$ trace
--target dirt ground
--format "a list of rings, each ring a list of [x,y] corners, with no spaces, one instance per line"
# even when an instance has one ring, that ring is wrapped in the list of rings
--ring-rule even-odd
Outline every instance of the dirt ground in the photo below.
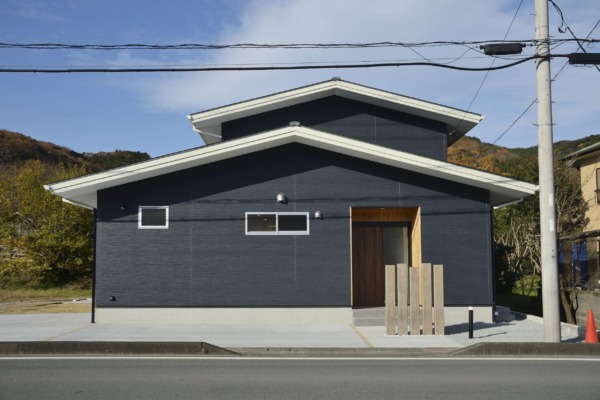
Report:
[[[91,302],[80,299],[58,299],[56,300],[34,300],[7,302],[0,302],[0,314],[30,314],[53,313],[87,313],[91,312]]]

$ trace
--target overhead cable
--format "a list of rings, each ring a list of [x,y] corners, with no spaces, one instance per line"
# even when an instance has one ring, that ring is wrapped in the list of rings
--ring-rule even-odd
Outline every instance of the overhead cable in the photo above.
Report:
[[[65,50],[187,50],[211,50],[234,49],[320,49],[343,48],[362,48],[401,47],[411,48],[416,47],[425,47],[448,46],[454,45],[459,46],[471,45],[475,46],[480,44],[497,42],[500,40],[481,40],[477,41],[440,41],[418,42],[396,42],[390,41],[362,43],[290,43],[286,44],[278,43],[253,43],[219,44],[186,43],[180,44],[142,44],[138,43],[120,44],[77,44],[55,43],[10,43],[0,42],[0,49]],[[574,38],[572,39],[550,39],[553,43],[565,41],[578,41],[592,43],[600,42],[600,39],[586,39]],[[501,40],[506,43],[514,42],[535,44],[535,40],[527,39],[511,41]]]
[[[84,67],[64,68],[0,68],[0,73],[138,73],[161,72],[202,72],[225,71],[254,71],[277,70],[302,70],[325,69],[348,69],[390,67],[427,66],[463,71],[478,72],[499,70],[515,66],[541,57],[539,56],[531,56],[509,63],[493,67],[463,67],[444,64],[425,62],[397,62],[375,63],[349,64],[304,65],[276,66],[227,66],[205,67],[179,67],[175,66],[171,67],[100,67],[88,68]],[[567,54],[553,55],[550,57],[569,57],[568,53]]]

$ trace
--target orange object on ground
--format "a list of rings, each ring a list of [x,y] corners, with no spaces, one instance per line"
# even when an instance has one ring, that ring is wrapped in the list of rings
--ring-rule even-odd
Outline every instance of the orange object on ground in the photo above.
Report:
[[[595,324],[593,313],[592,309],[589,309],[588,312],[586,330],[585,343],[598,343],[598,337]]]

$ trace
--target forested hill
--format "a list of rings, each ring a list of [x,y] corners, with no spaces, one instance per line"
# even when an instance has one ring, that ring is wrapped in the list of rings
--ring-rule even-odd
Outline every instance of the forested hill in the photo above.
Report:
[[[559,141],[554,143],[554,154],[556,158],[560,158],[593,144],[600,142],[600,133],[595,135],[591,135],[580,139]],[[537,157],[537,146],[526,148],[515,148],[510,151],[518,155]]]
[[[111,152],[87,153],[78,153],[65,147],[48,142],[39,141],[25,135],[18,133],[0,129],[0,165],[5,165],[18,164],[30,160],[37,160],[51,164],[61,164],[75,166],[85,166],[88,171],[95,172],[131,164],[137,162],[144,161],[150,158],[148,154],[143,152],[118,150]]]
[[[18,164],[28,160],[38,160],[52,164],[61,164],[76,166],[85,166],[88,171],[95,172],[148,160],[150,157],[146,152],[117,150],[110,152],[88,153],[78,153],[65,147],[48,142],[39,141],[22,134],[0,129],[0,165]],[[452,145],[448,150],[448,158],[450,162],[498,174],[505,174],[504,166],[508,160],[524,157],[537,157],[537,146],[526,148],[507,148],[482,142],[476,138],[465,136]],[[559,141],[554,144],[555,157],[559,158],[595,143],[600,142],[600,134],[569,141]]]
[[[537,146],[533,146],[528,148],[506,148],[482,142],[476,138],[465,136],[452,145],[448,150],[448,161],[458,164],[479,169],[498,174],[503,174],[507,172],[504,169],[507,161],[517,158],[521,158],[530,157],[537,158]],[[595,143],[600,142],[600,134],[588,136],[580,139],[561,141],[554,143],[554,154],[557,159],[565,156]]]

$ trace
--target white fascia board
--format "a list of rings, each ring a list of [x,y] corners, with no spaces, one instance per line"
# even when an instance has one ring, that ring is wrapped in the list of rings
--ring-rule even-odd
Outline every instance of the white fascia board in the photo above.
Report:
[[[506,196],[518,198],[533,194],[536,190],[536,186],[528,183],[474,169],[465,167],[439,160],[420,156],[351,139],[304,128],[306,132],[294,141],[305,144],[343,154],[424,174],[472,186],[483,188]]]
[[[103,189],[174,172],[196,166],[202,165],[277,146],[293,141],[293,136],[283,136],[275,142],[272,137],[280,131],[272,131],[264,134],[255,135],[183,152],[103,172],[59,182],[44,186],[53,194],[68,199],[79,199],[74,201],[93,208],[97,207],[96,195],[97,191]]]
[[[204,135],[221,136],[220,126],[223,122],[298,104],[332,95],[336,95],[347,98],[368,103],[422,117],[441,121],[458,130],[463,135],[484,119],[482,115],[384,91],[340,80],[332,80],[313,85],[250,100],[189,115],[188,119],[192,122],[195,130],[201,133],[202,137],[206,140]]]
[[[396,105],[395,109],[415,115],[436,119],[433,115],[439,115],[438,119],[446,120],[449,119],[459,121],[463,120],[471,126],[475,126],[483,119],[482,115],[477,114],[421,100],[363,86],[347,82],[340,81],[335,93],[347,98],[364,101],[367,98],[378,99],[386,103],[380,103],[382,106],[390,108],[390,104]]]
[[[503,200],[511,201],[535,193],[535,186],[527,183],[429,158],[416,155],[304,127],[286,127],[280,129],[179,153],[108,171],[47,185],[47,189],[54,194],[85,206],[96,208],[96,194],[99,190],[206,164],[295,142],[371,161],[489,190]]]
[[[71,199],[64,198],[61,200],[65,203],[80,207],[92,210],[95,208],[91,206],[86,203],[89,203],[89,200],[82,202]]]

